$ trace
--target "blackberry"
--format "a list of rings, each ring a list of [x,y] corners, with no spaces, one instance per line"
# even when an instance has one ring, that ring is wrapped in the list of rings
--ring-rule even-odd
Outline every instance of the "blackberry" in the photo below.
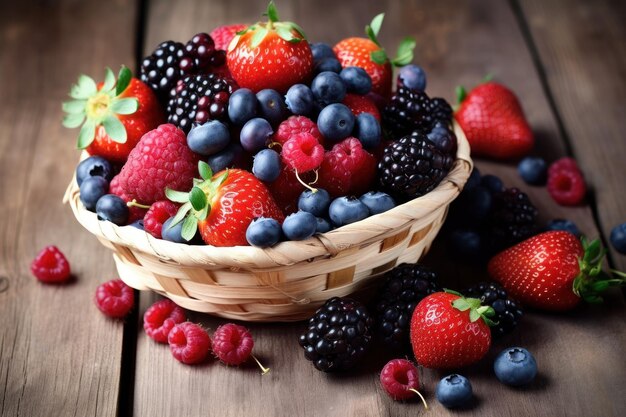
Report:
[[[230,96],[238,87],[233,80],[212,74],[202,75],[186,76],[179,80],[175,88],[171,91],[170,98],[167,108],[168,122],[172,123],[186,132],[190,130],[192,123],[202,124],[209,120],[227,120],[227,108]]]
[[[436,121],[444,121],[446,124],[450,124],[452,119],[452,110],[449,104],[445,100],[440,98],[430,99],[426,93],[419,91],[413,90],[400,86],[385,108],[382,115],[384,124],[391,132],[396,137],[402,137],[416,130],[425,132],[429,132]]]
[[[384,150],[382,158],[378,165],[379,184],[383,190],[400,200],[406,200],[422,196],[435,188],[445,176],[451,164],[451,157],[443,153],[429,140],[425,134],[416,131],[388,145]]]
[[[513,245],[522,241],[535,234],[537,230],[535,223],[538,212],[534,205],[532,204],[527,195],[517,188],[508,188],[503,191],[493,193],[492,198],[492,206],[489,221],[488,230],[492,240],[493,249],[497,251]]]
[[[377,331],[387,346],[397,348],[409,345],[409,328],[413,312],[417,304],[425,297],[435,292],[442,291],[436,281],[436,274],[428,268],[417,264],[402,264],[385,274],[386,280],[375,303],[376,325]]]
[[[318,309],[313,317],[309,319],[307,331],[299,337],[299,343],[304,349],[305,359],[312,361],[314,366],[319,370],[326,372],[349,369],[355,365],[361,360],[372,341],[372,329],[373,321],[366,309],[362,304],[352,299],[333,297],[327,301],[322,307]]]
[[[523,316],[523,312],[514,300],[510,299],[505,289],[497,283],[493,282],[482,282],[468,288],[464,293],[467,297],[471,297],[480,299],[483,305],[491,306],[495,312],[495,316],[490,318],[498,324],[490,328],[492,335],[499,337],[511,332],[517,325],[519,321]]]

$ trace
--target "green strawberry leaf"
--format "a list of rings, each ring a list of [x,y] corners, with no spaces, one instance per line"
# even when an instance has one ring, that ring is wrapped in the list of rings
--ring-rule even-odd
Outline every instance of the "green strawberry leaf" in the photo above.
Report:
[[[166,188],[165,193],[166,197],[171,201],[179,203],[185,203],[189,201],[189,193],[182,192],[168,188]]]
[[[78,113],[80,114],[67,114],[63,119],[62,125],[67,128],[74,128],[78,127],[82,124],[85,119],[85,115],[82,113]]]
[[[228,169],[225,169],[227,170],[216,179],[213,182],[216,189],[220,186],[225,182],[227,178],[229,173]]]
[[[211,206],[210,204],[206,204],[204,208],[198,213],[196,215],[197,219],[201,221],[205,221],[208,216],[211,210]]]
[[[481,318],[481,317],[480,313],[476,310],[471,308],[469,316],[470,318],[470,322],[475,322]]]
[[[185,240],[190,241],[195,236],[197,229],[197,220],[194,216],[190,215],[186,217],[182,225],[181,235]]]
[[[133,98],[126,98],[118,99],[114,99],[110,107],[111,111],[117,114],[124,115],[129,115],[134,113],[138,110],[139,106],[139,102],[137,98],[131,97]]]
[[[92,119],[88,119],[83,125],[79,133],[77,145],[77,148],[84,149],[90,145],[93,141],[95,137],[95,133],[96,125],[95,121],[91,120]]]
[[[370,57],[371,61],[377,64],[381,64],[381,65],[386,63],[388,59],[386,54],[384,50],[380,49],[381,50],[377,50],[370,53]]]
[[[101,91],[107,92],[112,90],[115,85],[116,81],[115,76],[113,72],[108,66],[105,70],[105,76],[104,83],[102,87]]]
[[[209,164],[203,161],[199,161],[198,164],[198,170],[200,175],[203,180],[208,180],[212,178],[213,174],[212,170],[209,165]]]
[[[273,0],[269,2],[267,10],[265,14],[263,15],[267,16],[270,22],[277,22],[280,20],[278,14],[277,9],[273,1]]]
[[[467,96],[467,92],[465,88],[462,86],[457,86],[455,90],[457,101],[458,104],[460,104],[465,100]]]
[[[198,187],[194,186],[189,194],[189,200],[194,210],[199,211],[203,209],[207,204],[207,197],[204,191]]]
[[[182,205],[179,209],[177,213],[172,220],[171,224],[169,225],[174,226],[181,222],[189,212],[192,208],[192,204],[188,201]]]
[[[406,37],[408,38],[403,39],[398,48],[397,55],[392,62],[393,66],[399,67],[407,65],[413,61],[414,57],[414,50],[416,45],[416,41],[410,37]]]
[[[290,29],[284,26],[277,26],[275,30],[276,30],[276,32],[279,36],[280,37],[286,41],[294,43],[300,42],[302,40],[301,39],[293,35],[293,34]]]
[[[463,295],[459,292],[451,289],[445,288],[444,287],[444,292],[451,294],[456,295],[460,297],[463,297]]]
[[[72,101],[64,102],[62,104],[62,110],[67,113],[72,114],[84,114],[87,101],[88,100],[70,100]]]
[[[125,127],[117,117],[113,115],[109,115],[101,122],[108,136],[114,141],[118,143],[125,143],[127,140],[127,133]]]
[[[130,83],[132,76],[132,72],[126,66],[122,66],[119,72],[116,87],[116,91],[115,95],[118,96],[124,92]]]
[[[259,27],[254,33],[251,39],[250,43],[250,47],[254,49],[258,47],[268,33],[268,29],[264,27]]]
[[[458,298],[452,302],[453,307],[459,310],[460,311],[464,311],[468,310],[472,307],[470,303],[464,298]]]
[[[375,38],[376,37],[377,37],[379,33],[384,19],[385,13],[380,13],[373,18],[370,24],[365,28],[369,27]]]
[[[294,22],[286,21],[287,22],[283,22],[283,24],[296,31],[301,35],[301,39],[305,40],[306,39],[306,35],[304,31],[301,26]]]
[[[97,86],[95,82],[91,77],[84,75],[80,75],[78,81],[78,86],[81,92],[86,96],[80,98],[87,98],[96,94],[97,92]]]
[[[481,83],[486,83],[492,81],[494,77],[493,74],[489,73],[485,75],[481,81]]]

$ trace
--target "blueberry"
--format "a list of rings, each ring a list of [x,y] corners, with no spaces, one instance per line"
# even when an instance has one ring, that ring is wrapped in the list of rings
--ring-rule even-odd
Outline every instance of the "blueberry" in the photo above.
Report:
[[[467,217],[475,221],[481,221],[486,219],[491,209],[493,196],[490,191],[482,185],[480,185],[471,189],[465,193],[463,195],[459,200],[459,204]]]
[[[182,229],[183,221],[180,222],[173,226],[170,226],[174,217],[171,217],[163,223],[161,235],[163,240],[169,241],[177,243],[188,243],[182,236]]]
[[[311,43],[310,46],[314,61],[316,62],[322,59],[327,58],[336,58],[333,50],[331,46],[325,43],[319,42]]]
[[[319,61],[316,61],[314,67],[314,73],[317,74],[324,72],[328,72],[339,73],[342,68],[341,64],[336,58],[332,57],[333,58],[324,58]]]
[[[215,120],[211,120],[201,125],[192,127],[187,136],[187,143],[190,149],[198,154],[207,156],[215,154],[226,148],[230,141],[230,135],[227,126],[220,122]]]
[[[245,88],[241,88],[232,93],[229,99],[228,112],[229,119],[234,125],[241,126],[256,116],[258,101],[256,95],[249,89]]]
[[[258,179],[268,182],[272,182],[276,180],[280,174],[281,168],[280,155],[275,151],[271,149],[264,149],[255,155],[253,163],[252,172]]]
[[[487,174],[489,175],[483,175],[481,179],[480,184],[486,188],[492,193],[502,192],[505,188],[502,180],[498,176]]]
[[[346,86],[348,92],[351,92],[360,95],[364,95],[370,92],[372,88],[372,81],[370,75],[362,68],[353,66],[351,67],[347,67],[341,70],[340,76]]]
[[[425,91],[426,87],[426,73],[421,67],[411,64],[400,68],[398,75],[398,84],[407,88],[411,90],[421,91]]]
[[[282,230],[287,239],[297,241],[306,239],[312,236],[316,232],[317,226],[317,219],[313,214],[303,211],[299,211],[286,217],[282,225]]]
[[[518,172],[521,177],[527,184],[534,185],[544,185],[547,180],[547,165],[544,159],[537,157],[526,157],[520,161],[518,168]]]
[[[259,106],[258,107],[258,111],[260,116],[269,121],[272,126],[276,126],[286,119],[288,114],[286,105],[283,96],[275,90],[271,89],[263,89],[256,94]]]
[[[286,94],[286,103],[288,108],[293,114],[300,115],[308,115],[313,112],[315,99],[312,92],[309,87],[303,84],[295,84],[289,88]]]
[[[109,182],[105,178],[98,176],[91,177],[88,177],[81,182],[80,189],[80,200],[89,211],[95,211],[97,202],[101,197],[108,193],[109,187]]]
[[[138,219],[128,225],[129,226],[136,228],[143,231],[144,230],[145,230],[144,226],[144,222],[143,219]]]
[[[478,168],[474,167],[467,181],[463,190],[463,194],[464,193],[469,191],[480,184],[481,176],[480,172]]]
[[[457,230],[453,230],[449,235],[449,243],[453,253],[467,260],[480,258],[483,252],[481,235],[477,231],[471,230],[459,229]]]
[[[387,194],[383,192],[375,191],[371,191],[366,193],[359,198],[361,202],[367,206],[371,216],[372,215],[382,213],[395,207],[396,204],[393,198]]]
[[[355,130],[355,134],[365,149],[373,149],[379,146],[381,139],[381,128],[377,119],[371,113],[361,113],[356,117]]]
[[[106,194],[99,199],[96,206],[96,212],[99,220],[108,221],[120,226],[123,225],[127,222],[129,211],[128,207],[124,201],[118,196],[111,194]]]
[[[246,239],[250,245],[263,248],[272,246],[279,242],[282,235],[281,226],[279,222],[272,218],[267,218],[261,217],[253,220],[248,227],[246,231]]]
[[[355,122],[355,118],[350,109],[343,104],[332,104],[325,107],[319,114],[317,122],[318,128],[324,137],[329,140],[334,142],[338,142],[351,135]]]
[[[223,150],[215,154],[208,157],[206,161],[210,167],[213,172],[216,173],[224,169],[232,166],[235,160],[243,151],[242,147],[238,144],[234,143],[231,143]]]
[[[553,219],[548,222],[546,229],[549,230],[560,230],[569,232],[579,237],[583,234],[580,231],[576,224],[572,221],[567,219]]]
[[[298,209],[312,214],[318,217],[322,217],[327,215],[331,199],[329,193],[323,189],[317,189],[316,191],[306,190],[302,192],[298,200]]]
[[[109,162],[105,159],[99,156],[90,156],[79,163],[76,170],[76,180],[79,187],[86,178],[97,176],[102,177],[110,182],[113,177],[113,171]]]
[[[452,153],[456,152],[457,142],[456,136],[445,124],[441,122],[437,122],[434,126],[432,130],[427,134],[427,138],[434,143],[437,148],[446,153]]]
[[[328,71],[324,71],[317,75],[313,80],[311,84],[311,89],[316,99],[324,105],[342,102],[346,94],[346,87],[340,76],[336,73]]]
[[[273,133],[272,127],[268,121],[262,118],[254,118],[245,123],[240,133],[240,141],[243,148],[249,152],[255,153],[262,149],[266,146],[268,139]]]
[[[445,377],[438,383],[436,390],[436,397],[439,402],[447,408],[453,408],[465,405],[472,399],[473,395],[472,387],[469,381],[466,377],[456,374],[452,374]]]
[[[338,227],[359,221],[365,219],[370,215],[368,207],[365,204],[355,197],[350,196],[348,197],[341,197],[337,198],[330,204],[329,211],[329,216],[333,224]]]
[[[610,236],[610,240],[612,245],[616,251],[622,254],[626,254],[626,223],[622,223],[614,227],[611,231]]]
[[[332,230],[332,225],[327,219],[319,217],[318,216],[317,221],[316,233],[325,233],[331,230]]]
[[[497,377],[502,383],[513,386],[519,386],[528,384],[537,376],[537,365],[535,359],[532,354],[525,349],[520,347],[513,347],[503,350],[497,357],[494,363],[494,371]]]

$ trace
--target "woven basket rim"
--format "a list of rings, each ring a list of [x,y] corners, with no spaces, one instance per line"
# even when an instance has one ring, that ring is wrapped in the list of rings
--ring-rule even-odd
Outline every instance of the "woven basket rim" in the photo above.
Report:
[[[283,267],[320,257],[333,257],[345,250],[380,240],[407,227],[414,219],[427,216],[442,206],[447,205],[459,194],[471,172],[473,165],[470,155],[470,147],[465,135],[458,123],[454,122],[454,130],[457,137],[458,146],[455,163],[448,174],[435,189],[421,197],[409,201],[383,213],[371,216],[361,221],[346,225],[323,234],[317,234],[310,238],[302,241],[285,241],[266,249],[249,246],[217,247],[209,245],[190,245],[176,243],[154,238],[148,233],[133,227],[125,226],[117,226],[110,222],[99,221],[96,214],[85,209],[79,198],[79,189],[74,176],[68,186],[63,201],[69,204],[75,217],[83,227],[101,239],[155,256],[162,262],[184,266],[193,266],[197,265],[222,267],[227,266],[252,270]],[[84,152],[81,159],[87,156]]]

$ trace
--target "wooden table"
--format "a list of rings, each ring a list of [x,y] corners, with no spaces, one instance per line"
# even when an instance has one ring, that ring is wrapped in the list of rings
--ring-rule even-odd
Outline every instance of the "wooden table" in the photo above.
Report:
[[[108,320],[97,311],[91,300],[96,284],[117,276],[110,254],[76,222],[61,199],[78,157],[73,141],[75,133],[62,129],[60,103],[79,72],[101,77],[104,66],[136,65],[141,57],[165,39],[183,40],[223,23],[254,22],[265,7],[265,1],[68,0],[19,2],[0,0],[0,240],[0,415],[12,416],[405,416],[423,413],[420,403],[393,403],[380,389],[377,375],[385,359],[375,351],[362,369],[343,375],[322,375],[304,360],[296,338],[303,324],[250,325],[257,342],[256,353],[273,371],[262,377],[256,367],[228,368],[214,361],[198,367],[183,366],[172,359],[167,347],[151,342],[141,329],[141,314],[157,297],[148,293],[138,294],[139,308],[124,322]],[[301,23],[311,39],[333,43],[342,38],[361,34],[363,26],[378,12],[387,12],[380,40],[390,49],[408,34],[417,40],[417,61],[428,71],[429,93],[452,99],[456,84],[471,86],[489,72],[517,92],[537,137],[537,152],[550,160],[568,154],[576,156],[592,189],[589,206],[563,209],[552,202],[544,188],[523,186],[514,166],[477,160],[481,171],[500,175],[508,186],[522,185],[541,212],[541,222],[557,217],[572,218],[588,236],[607,238],[612,226],[626,220],[626,162],[626,118],[623,114],[626,94],[626,2],[620,1],[551,0],[397,1],[368,2],[319,0],[314,2],[278,0],[281,16]],[[497,416],[626,416],[626,308],[622,294],[614,290],[605,306],[580,308],[568,315],[528,313],[519,330],[493,347],[491,355],[479,365],[463,371],[473,383],[477,401],[464,415]],[[535,384],[525,389],[510,389],[498,383],[491,372],[491,361],[500,348],[521,344],[535,353],[541,372]],[[70,259],[77,279],[67,286],[42,286],[29,274],[29,262],[43,245],[56,243]],[[451,264],[442,241],[437,241],[426,262],[438,267],[446,282],[468,282],[486,277],[484,271]],[[430,416],[449,414],[434,398],[434,387],[442,373],[424,370],[425,394],[432,408]],[[222,320],[194,313],[190,318],[214,329]],[[611,251],[612,266],[626,271],[626,257]]]

